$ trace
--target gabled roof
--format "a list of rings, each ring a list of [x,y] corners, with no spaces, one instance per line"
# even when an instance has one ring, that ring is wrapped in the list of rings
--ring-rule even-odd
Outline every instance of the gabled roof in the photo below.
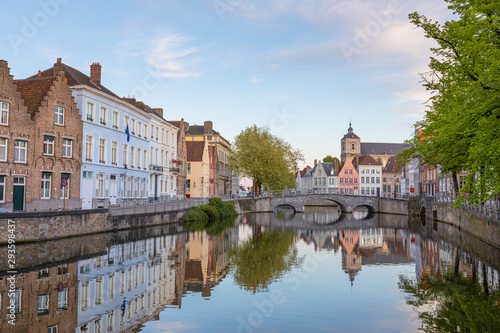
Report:
[[[306,166],[303,170],[300,171],[300,176],[303,177],[303,176],[311,171],[311,167],[310,166]]]
[[[198,162],[202,162],[203,160],[203,155],[205,147],[205,141],[188,141],[186,142],[187,152],[187,161]]]
[[[377,143],[361,142],[361,154],[363,155],[367,154],[374,155],[396,155],[402,151],[411,148],[411,145],[407,144],[399,143]]]
[[[187,131],[186,130],[186,135],[204,135],[204,126],[202,125],[190,125]],[[214,130],[212,130],[212,133],[206,135],[220,135],[220,133]]]
[[[32,113],[36,111],[44,98],[48,93],[56,77],[54,75],[49,77],[38,77],[31,79],[17,80],[13,81],[16,83],[18,90],[19,90],[24,101],[24,103],[28,110],[28,112]]]
[[[84,85],[88,86],[92,88],[100,90],[114,97],[119,98],[118,96],[104,86],[95,84],[90,79],[90,77],[75,69],[63,63],[61,63],[62,68],[65,72],[65,76],[67,79],[68,86]],[[40,76],[45,78],[49,77],[54,76],[54,68],[52,67],[43,71],[39,75],[35,75],[28,78],[29,79],[35,78]]]
[[[358,166],[362,165],[365,166],[369,165],[374,166],[381,166],[382,164],[374,159],[372,156],[368,155],[360,155],[362,156],[355,157],[353,160],[353,164],[354,166]]]
[[[175,126],[179,128],[181,127],[181,121],[167,121],[170,123]]]
[[[327,176],[338,176],[338,171],[335,166],[335,163],[322,163],[324,169]]]
[[[402,167],[397,167],[397,157],[395,156],[391,156],[388,161],[386,165],[383,170],[384,173],[401,173],[402,169]]]

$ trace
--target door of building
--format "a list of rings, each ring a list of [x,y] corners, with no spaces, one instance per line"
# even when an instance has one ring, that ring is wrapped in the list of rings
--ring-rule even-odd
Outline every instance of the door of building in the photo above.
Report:
[[[93,174],[94,173],[85,171],[83,172],[82,185],[82,209],[91,209],[92,207],[92,197],[93,181],[92,176],[93,178]]]
[[[13,211],[20,211],[24,210],[25,194],[25,177],[14,177],[13,192]]]
[[[116,175],[110,175],[110,194],[109,192],[110,198],[110,204],[116,204],[117,192],[117,184]]]

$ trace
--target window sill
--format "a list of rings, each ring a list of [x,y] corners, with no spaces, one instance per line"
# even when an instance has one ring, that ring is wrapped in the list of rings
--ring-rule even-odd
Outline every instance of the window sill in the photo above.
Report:
[[[60,124],[54,123],[54,125],[58,126],[65,127],[65,124]]]
[[[27,162],[26,161],[22,162],[24,161],[14,161],[15,164],[27,164]]]
[[[49,154],[43,153],[43,156],[54,156],[54,154]]]
[[[72,156],[62,156],[62,158],[72,158]]]

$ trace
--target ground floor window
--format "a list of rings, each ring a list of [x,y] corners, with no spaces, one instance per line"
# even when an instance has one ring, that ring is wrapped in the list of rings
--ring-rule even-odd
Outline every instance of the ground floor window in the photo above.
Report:
[[[96,177],[96,197],[99,198],[103,198],[104,196],[105,185],[104,178],[104,174],[97,174]]]
[[[41,191],[41,198],[44,199],[50,199],[51,191],[51,173],[42,172]]]
[[[64,173],[62,173],[61,176],[61,184],[60,199],[67,198],[65,199],[69,199],[70,178],[70,174]],[[66,186],[64,187],[62,186],[63,180],[64,179],[66,179]]]

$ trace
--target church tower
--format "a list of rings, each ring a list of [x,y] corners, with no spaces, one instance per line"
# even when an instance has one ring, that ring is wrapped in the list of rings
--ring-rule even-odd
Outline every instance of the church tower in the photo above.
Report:
[[[352,159],[353,157],[361,155],[361,145],[360,138],[354,133],[350,122],[349,124],[348,133],[344,135],[341,141],[341,163],[345,163],[347,159]]]

